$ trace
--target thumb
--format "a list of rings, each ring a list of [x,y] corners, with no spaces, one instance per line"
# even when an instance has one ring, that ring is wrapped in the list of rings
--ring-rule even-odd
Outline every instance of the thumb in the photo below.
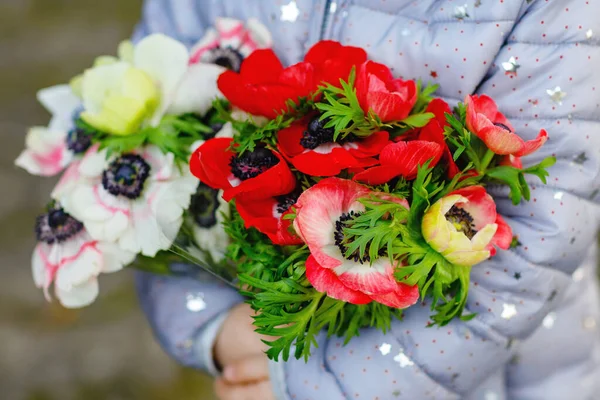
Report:
[[[241,384],[259,381],[262,380],[267,380],[269,376],[268,359],[263,353],[255,356],[245,358],[237,361],[226,366],[222,377],[230,384]]]

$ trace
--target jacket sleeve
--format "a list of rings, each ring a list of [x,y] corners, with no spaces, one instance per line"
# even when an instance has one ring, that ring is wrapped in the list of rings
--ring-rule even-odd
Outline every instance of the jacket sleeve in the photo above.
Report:
[[[394,322],[388,335],[368,328],[344,347],[341,339],[320,337],[319,346],[308,363],[294,360],[287,363],[271,363],[272,377],[279,398],[325,398],[334,400],[361,398],[457,399],[469,395],[505,366],[514,354],[517,342],[531,336],[550,312],[560,307],[572,281],[571,274],[590,257],[598,226],[600,143],[600,49],[597,40],[600,36],[600,2],[574,0],[556,1],[535,0],[524,2],[518,21],[478,91],[492,96],[523,138],[532,140],[542,127],[548,130],[550,139],[542,150],[524,161],[528,165],[554,154],[558,160],[546,187],[531,179],[532,200],[517,206],[512,205],[504,188],[492,188],[500,210],[518,237],[520,245],[473,269],[468,308],[478,316],[470,322],[455,321],[443,328],[427,327],[430,311],[426,304],[408,309],[403,321]],[[521,66],[516,76],[507,75],[500,65],[514,56]],[[573,358],[584,360],[589,356],[585,347],[575,346]],[[575,382],[570,386],[576,399],[578,387]]]
[[[212,359],[212,349],[215,338],[229,310],[244,300],[235,289],[226,286],[205,272],[198,274],[196,269],[190,266],[180,265],[174,267],[179,273],[175,276],[166,277],[140,272],[136,273],[136,284],[141,306],[147,317],[157,339],[166,352],[183,365],[203,370],[213,375],[218,374]],[[188,46],[195,44],[202,36],[206,28],[211,25],[213,9],[211,1],[199,0],[145,0],[141,19],[131,39],[135,42],[152,33],[163,33],[181,41]]]
[[[141,306],[148,319],[156,338],[166,352],[182,365],[202,370],[212,375],[219,373],[214,365],[212,348],[217,334],[229,310],[244,300],[235,290],[218,281],[207,273],[195,271],[194,267],[187,265],[177,265],[172,267],[184,273],[173,276],[161,276],[140,272],[136,272],[136,285]]]

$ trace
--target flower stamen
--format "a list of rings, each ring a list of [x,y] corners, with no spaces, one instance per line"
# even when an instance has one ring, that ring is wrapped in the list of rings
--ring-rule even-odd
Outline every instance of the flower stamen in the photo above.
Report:
[[[334,140],[335,132],[334,128],[324,128],[327,122],[320,120],[320,117],[315,117],[309,124],[306,131],[304,131],[302,139],[300,141],[300,145],[306,149],[313,150],[323,144],[335,142],[341,144],[357,140],[356,136],[352,134],[346,135],[344,138],[340,137],[336,140]]]
[[[78,233],[83,230],[84,226],[83,224],[68,214],[60,207],[54,206],[49,212],[40,216],[36,220],[35,231],[38,242],[44,242],[48,244],[61,243],[76,235]]]
[[[134,154],[127,154],[118,158],[109,165],[108,169],[103,172],[102,179],[102,185],[108,192],[115,196],[121,195],[133,200],[139,198],[142,192],[145,182],[149,176],[151,167],[141,156]]]
[[[232,174],[237,178],[243,181],[256,177],[279,163],[279,159],[269,150],[265,148],[258,148],[253,151],[244,153],[242,156],[235,156],[231,158],[230,165]]]
[[[468,212],[463,209],[456,206],[453,206],[445,215],[446,220],[451,223],[458,232],[461,232],[470,239],[474,237],[477,232],[475,229],[474,220],[472,216]]]
[[[348,255],[348,248],[347,246],[349,242],[348,238],[344,232],[344,229],[350,227],[355,219],[363,214],[359,212],[349,211],[351,212],[342,214],[335,224],[335,228],[334,237],[336,246],[340,249],[342,256],[351,261],[357,262],[361,264],[370,263],[371,259],[369,255],[369,245],[365,250],[364,255],[361,257],[359,248],[352,253]],[[382,248],[379,252],[379,256],[384,256],[384,251]]]
[[[196,193],[192,196],[189,211],[195,222],[201,227],[206,229],[214,227],[217,223],[217,216],[219,201],[218,196],[220,191],[210,187],[203,183],[200,183],[197,188]]]

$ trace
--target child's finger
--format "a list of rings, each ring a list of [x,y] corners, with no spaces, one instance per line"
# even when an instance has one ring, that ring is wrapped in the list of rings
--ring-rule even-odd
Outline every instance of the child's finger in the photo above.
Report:
[[[248,383],[261,380],[265,380],[269,378],[268,359],[263,353],[255,356],[245,358],[228,365],[225,368],[223,376],[227,383],[232,384],[239,384]]]
[[[264,380],[256,383],[245,385],[230,385],[221,379],[217,379],[214,386],[215,392],[219,400],[275,400],[270,381]]]

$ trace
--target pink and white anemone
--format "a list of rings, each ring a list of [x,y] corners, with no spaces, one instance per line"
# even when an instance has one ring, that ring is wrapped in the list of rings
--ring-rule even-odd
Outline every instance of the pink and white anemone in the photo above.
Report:
[[[36,286],[44,290],[45,297],[51,302],[50,288],[54,285],[54,290],[56,297],[62,305],[68,308],[81,308],[89,305],[97,298],[99,291],[98,278],[100,274],[117,272],[134,260],[136,254],[120,249],[116,244],[93,240],[81,223],[72,218],[61,209],[57,208],[38,218],[36,229],[38,240],[32,258],[32,271]]]
[[[191,195],[195,193],[198,183],[185,167],[181,169],[175,164],[173,154],[164,154],[158,147],[150,145],[126,155],[109,157],[104,150],[98,151],[97,145],[91,148],[80,162],[69,168],[53,193],[53,197],[62,203],[67,211],[81,221],[93,239],[117,244],[124,250],[153,257],[161,250],[167,250],[175,239],[183,221],[183,213],[189,207]]]
[[[242,61],[254,51],[258,49],[263,49],[272,47],[273,43],[272,37],[268,29],[256,19],[249,19],[245,25],[243,21],[228,18],[217,18],[214,28],[209,29],[205,35],[193,48],[191,52],[190,64],[205,63],[222,65],[234,70],[239,71]]]
[[[336,237],[339,230],[336,224],[349,216],[355,215],[364,211],[364,205],[357,200],[375,194],[367,188],[354,182],[337,178],[329,178],[323,180],[303,193],[296,203],[297,214],[294,224],[296,231],[309,247],[311,254],[306,263],[306,276],[316,290],[326,293],[329,297],[355,304],[367,304],[373,301],[395,308],[406,308],[416,303],[419,296],[417,286],[413,287],[397,282],[394,276],[394,268],[388,257],[381,257],[371,262],[356,258],[348,259],[342,254],[342,247]],[[382,199],[390,200],[383,195]]]
[[[70,164],[74,157],[73,151],[69,149],[67,142],[68,133],[74,128],[74,114],[81,105],[81,101],[72,91],[69,85],[60,85],[40,90],[37,95],[38,100],[52,115],[51,121],[47,127],[38,126],[30,128],[26,137],[26,148],[15,161],[15,165],[27,170],[30,174],[42,176],[55,176]]]

